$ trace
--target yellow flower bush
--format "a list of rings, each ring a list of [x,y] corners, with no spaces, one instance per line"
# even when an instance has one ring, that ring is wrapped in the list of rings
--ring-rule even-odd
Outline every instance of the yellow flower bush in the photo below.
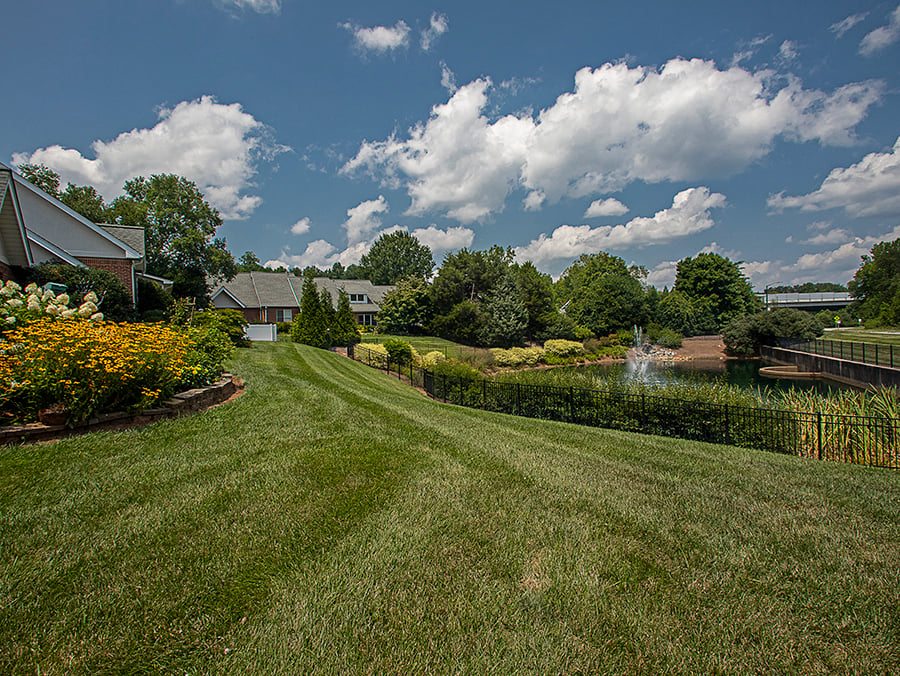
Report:
[[[177,328],[160,324],[133,324],[108,322],[92,318],[97,310],[86,307],[76,313],[92,319],[42,317],[5,334],[6,341],[0,342],[0,424],[36,421],[39,410],[52,406],[68,410],[68,423],[79,422],[99,413],[121,410],[138,410],[149,407],[181,390],[203,384],[216,375],[231,348],[221,346],[224,336],[192,335]]]

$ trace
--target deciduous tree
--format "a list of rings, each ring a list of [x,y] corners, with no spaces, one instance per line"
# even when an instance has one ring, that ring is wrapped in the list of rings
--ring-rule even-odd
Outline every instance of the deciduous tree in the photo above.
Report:
[[[762,303],[755,295],[749,282],[740,270],[740,263],[714,253],[701,253],[693,258],[689,257],[679,261],[676,267],[675,289],[688,297],[696,309],[707,308],[712,314],[715,330],[719,330],[732,319],[739,316],[753,313],[762,308]]]
[[[393,285],[403,278],[412,276],[426,278],[430,276],[434,267],[434,263],[430,247],[420,243],[416,237],[406,232],[396,231],[397,232],[383,234],[374,242],[368,253],[362,256],[359,267],[362,269],[363,275],[376,285]]]
[[[856,314],[866,320],[877,319],[883,324],[900,325],[900,238],[890,242],[880,242],[873,247],[870,254],[862,257],[862,263],[848,286],[850,293],[856,300],[854,307]]]
[[[125,194],[111,204],[111,213],[116,223],[145,227],[147,265],[149,273],[172,279],[174,283],[173,295],[206,298],[208,293],[207,278],[221,277],[229,280],[236,272],[236,264],[226,245],[225,239],[215,237],[222,220],[217,210],[210,206],[194,183],[182,177],[168,174],[135,178],[124,185]]]

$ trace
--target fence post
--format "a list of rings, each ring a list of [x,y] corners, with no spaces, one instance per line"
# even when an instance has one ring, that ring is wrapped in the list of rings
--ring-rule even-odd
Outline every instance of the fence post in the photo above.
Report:
[[[645,399],[645,395],[642,391],[641,396],[641,427],[642,431],[646,431],[646,416]]]
[[[892,344],[888,347],[890,347],[890,364],[892,368],[894,367],[893,348],[893,344]]]
[[[481,409],[484,410],[486,409],[486,385],[487,379],[482,377],[482,400]]]
[[[443,376],[443,400],[445,404],[447,400],[447,376],[445,373]]]
[[[729,445],[731,444],[730,423],[729,410],[729,406],[726,402],[725,407],[725,444]]]
[[[822,418],[822,414],[819,412],[816,413],[817,419],[817,459],[820,460],[822,459],[822,439],[823,435]]]
[[[521,383],[516,383],[516,415],[521,415]]]
[[[575,418],[574,411],[574,391],[572,385],[568,389],[569,418],[569,422],[573,422]]]

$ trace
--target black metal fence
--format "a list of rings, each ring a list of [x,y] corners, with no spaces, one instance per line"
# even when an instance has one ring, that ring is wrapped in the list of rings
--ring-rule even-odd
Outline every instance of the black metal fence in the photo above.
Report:
[[[401,365],[391,362],[385,354],[356,346],[354,359],[405,378],[436,400],[479,409],[527,417],[568,422],[582,425],[738,446],[813,458],[900,469],[900,421],[888,418],[852,416],[742,407],[723,404],[713,404],[645,394],[631,394],[573,387],[527,385],[439,375],[411,364]]]
[[[878,365],[900,368],[900,348],[896,349],[891,345],[845,341],[836,341],[816,339],[811,340],[782,338],[777,341],[779,347],[825,356]]]

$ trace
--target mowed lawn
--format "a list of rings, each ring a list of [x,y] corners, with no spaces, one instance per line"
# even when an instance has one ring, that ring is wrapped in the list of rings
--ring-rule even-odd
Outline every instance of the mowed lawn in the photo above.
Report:
[[[285,342],[240,351],[231,367],[248,385],[238,400],[196,416],[127,432],[97,434],[57,443],[0,450],[0,673],[78,674],[83,673],[376,673],[900,673],[900,473],[710,445],[501,416],[432,402],[394,379],[333,354]]]

